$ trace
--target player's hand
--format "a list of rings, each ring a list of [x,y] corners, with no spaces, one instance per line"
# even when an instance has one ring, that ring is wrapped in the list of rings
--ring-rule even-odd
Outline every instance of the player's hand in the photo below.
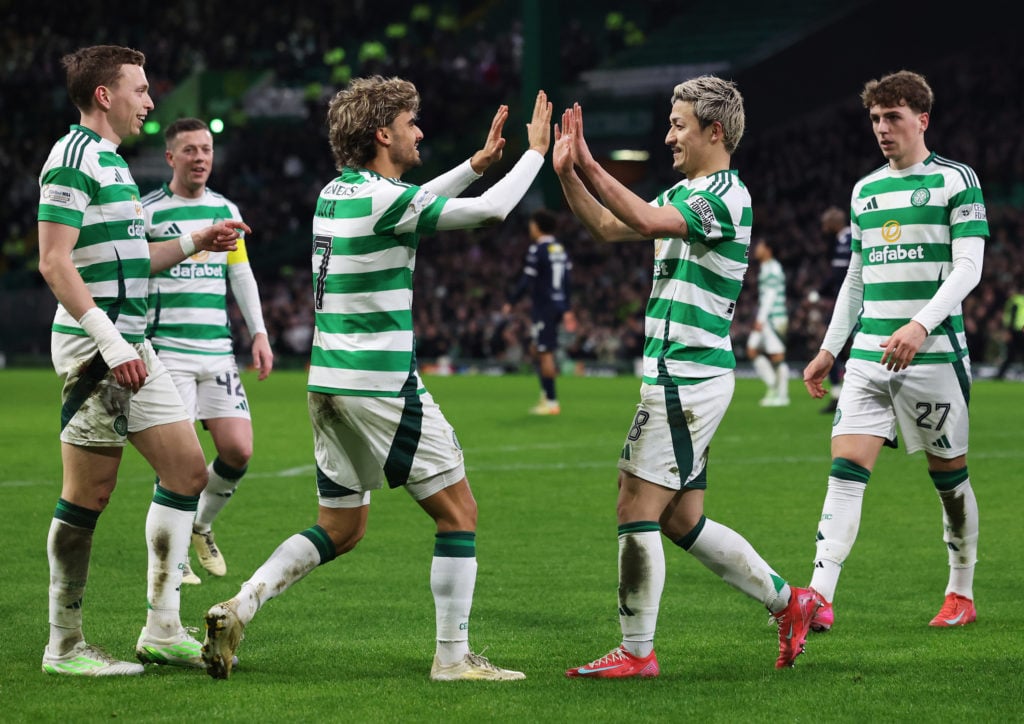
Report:
[[[826,393],[823,383],[834,363],[835,359],[831,353],[822,348],[805,368],[803,372],[803,382],[809,394],[816,399],[821,399]]]
[[[554,130],[555,144],[554,144],[552,161],[554,170],[558,176],[564,176],[573,172],[574,163],[572,152],[574,125],[571,109],[567,109],[563,112],[561,126],[555,123]]]
[[[270,346],[268,338],[265,333],[258,333],[253,336],[252,350],[253,364],[258,372],[258,381],[262,381],[268,377],[273,368],[274,355]]]
[[[879,346],[884,349],[880,362],[891,371],[898,372],[908,367],[927,337],[927,330],[918,322],[912,320],[899,328],[887,339],[881,342]]]
[[[241,237],[242,233],[251,234],[251,228],[243,222],[238,220],[224,220],[204,228],[197,232],[192,232],[192,237],[197,249],[216,252],[233,251],[237,248],[237,239]]]
[[[503,127],[508,117],[508,105],[501,105],[496,112],[483,148],[476,152],[470,160],[471,166],[476,174],[482,174],[494,163],[502,158],[504,148],[507,140],[502,136]]]
[[[550,146],[551,130],[552,103],[548,101],[546,91],[540,90],[537,95],[531,121],[527,125],[527,132],[529,144],[529,148],[544,155]]]
[[[144,362],[140,359],[133,359],[112,368],[111,372],[116,382],[123,387],[130,389],[133,394],[138,392],[148,376],[148,372]]]
[[[573,159],[576,165],[585,168],[596,162],[584,137],[583,112],[581,105],[578,102],[573,105],[572,111],[573,125],[574,130],[571,135]]]
[[[763,328],[763,323],[760,321],[755,321],[752,326],[753,331],[761,331]]]

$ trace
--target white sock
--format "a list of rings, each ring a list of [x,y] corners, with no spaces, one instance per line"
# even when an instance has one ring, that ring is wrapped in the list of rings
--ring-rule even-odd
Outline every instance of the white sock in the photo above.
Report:
[[[977,546],[979,526],[979,516],[976,498],[968,478],[951,490],[939,490],[938,494],[943,505],[943,538],[947,546],[950,574],[945,594],[954,593],[973,600],[973,580],[975,567],[977,560]],[[952,517],[950,511],[955,512]]]
[[[54,517],[51,523],[47,539],[47,552],[50,573],[49,594],[49,636],[48,648],[52,655],[64,655],[76,644],[83,639],[82,624],[82,601],[88,575],[94,529],[75,526]]]
[[[213,522],[229,501],[239,484],[245,469],[239,470],[229,467],[217,458],[208,464],[208,484],[201,494],[194,524],[194,531],[206,533],[210,531]]]
[[[239,603],[237,610],[239,618],[243,624],[248,624],[262,605],[283,592],[325,561],[316,545],[304,534],[295,534],[283,542],[243,585],[236,598]]]
[[[619,618],[623,639],[622,646],[632,654],[639,657],[646,657],[653,649],[653,642],[665,577],[665,561],[660,529],[656,524],[645,524],[641,522],[619,526],[618,581]],[[654,530],[636,530],[637,525],[643,528],[654,525]]]
[[[767,388],[769,394],[774,394],[776,387],[776,371],[768,358],[763,355],[757,355],[753,360],[753,366],[760,379],[763,381]]]
[[[180,591],[183,562],[187,556],[194,510],[185,510],[160,503],[157,499],[170,493],[161,488],[157,492],[148,512],[145,527],[148,556],[147,583],[147,596],[148,606],[146,627],[149,635],[159,638],[168,638],[178,633],[182,627],[180,619]],[[177,495],[174,499],[184,499],[191,496]]]
[[[827,491],[817,532],[816,554],[812,579],[810,585],[829,602],[833,600],[842,566],[856,539],[859,528],[864,492],[870,471],[845,459],[836,458],[832,464]]]
[[[475,557],[448,557],[435,555],[432,560],[430,575],[430,585],[435,605],[436,631],[436,655],[441,665],[449,665],[459,661],[470,651],[468,630],[478,565]]]
[[[776,368],[776,394],[780,399],[789,400],[789,382],[790,370],[788,364],[783,360]]]
[[[705,517],[701,531],[687,549],[699,561],[733,587],[765,605],[773,614],[781,611],[789,602],[790,592],[788,584],[768,565],[747,540],[733,530]]]

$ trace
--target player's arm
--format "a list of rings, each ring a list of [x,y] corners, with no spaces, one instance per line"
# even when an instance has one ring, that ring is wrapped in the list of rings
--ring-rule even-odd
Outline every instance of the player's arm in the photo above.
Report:
[[[252,351],[253,366],[258,370],[258,380],[266,379],[273,369],[273,355],[266,329],[257,283],[246,254],[244,240],[239,238],[237,250],[228,255],[228,279],[231,289],[252,339]]]
[[[232,251],[237,248],[236,240],[244,233],[251,234],[251,229],[241,220],[225,220],[175,239],[149,244],[151,273],[168,269],[201,250],[217,252]]]
[[[75,227],[48,221],[40,221],[38,226],[39,240],[39,271],[59,302],[79,323],[96,344],[103,359],[112,370],[115,380],[120,384],[137,392],[146,379],[147,370],[136,351],[123,337],[103,311],[96,306],[94,299],[71,258],[71,253],[78,241],[80,230]]]
[[[449,230],[471,228],[497,223],[503,220],[519,202],[528,190],[543,164],[544,157],[550,145],[550,130],[551,104],[543,90],[537,94],[531,122],[527,124],[528,148],[519,160],[505,176],[480,196],[466,199],[447,199],[437,217],[436,230]]]
[[[503,128],[508,116],[508,106],[500,105],[493,119],[483,147],[460,165],[422,185],[427,190],[440,196],[457,197],[473,182],[480,178],[488,168],[502,158],[506,140],[502,135]]]
[[[573,162],[597,193],[600,201],[613,216],[644,239],[668,237],[687,239],[688,227],[685,219],[679,210],[667,204],[663,206],[652,205],[632,192],[603,168],[594,158],[584,137],[582,107],[577,103],[563,114],[563,125],[568,122],[571,127],[570,137]],[[566,134],[564,126],[561,133]]]
[[[948,317],[980,281],[983,263],[984,241],[983,237],[965,237],[952,240],[951,247],[953,269],[932,298],[907,324],[899,328],[888,338],[880,343],[884,350],[881,363],[896,372],[908,366],[932,330]]]

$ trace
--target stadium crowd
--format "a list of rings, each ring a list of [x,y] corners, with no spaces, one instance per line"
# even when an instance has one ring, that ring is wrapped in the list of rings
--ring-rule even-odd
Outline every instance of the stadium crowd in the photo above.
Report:
[[[519,104],[522,31],[517,22],[502,23],[497,30],[472,14],[439,14],[429,6],[377,0],[369,14],[365,0],[328,5],[302,0],[241,17],[216,4],[189,0],[176,4],[136,3],[122,9],[115,25],[108,12],[86,5],[75,15],[56,13],[46,22],[19,8],[0,31],[0,83],[6,107],[0,121],[0,205],[5,209],[0,234],[0,289],[43,284],[34,269],[37,178],[48,145],[74,120],[64,89],[59,57],[83,44],[109,42],[143,49],[156,103],[196,69],[272,69],[279,82],[302,87],[304,112],[286,123],[250,123],[234,127],[218,141],[218,163],[210,186],[236,202],[255,232],[250,252],[260,285],[268,331],[276,352],[300,357],[308,352],[313,329],[307,228],[318,190],[334,174],[323,123],[326,100],[348,77],[376,73],[401,75],[416,83],[422,95],[425,171],[450,158],[453,165],[472,151],[497,103]],[[828,242],[817,221],[827,205],[847,206],[852,182],[881,163],[853,88],[847,100],[766,129],[749,129],[733,160],[754,194],[754,235],[772,238],[787,276],[790,317],[789,357],[796,361],[811,359],[823,334],[830,310],[811,299],[828,275]],[[1016,250],[1024,232],[1024,145],[1016,133],[979,133],[978,127],[1014,129],[1024,115],[1024,96],[1004,90],[1024,88],[1024,59],[999,46],[981,54],[951,55],[929,79],[941,101],[934,110],[930,135],[935,152],[971,163],[982,181],[992,230],[981,283],[963,304],[972,358],[996,364],[1003,354],[1002,310],[1007,297],[1024,285],[1024,256]],[[524,362],[530,316],[520,308],[507,318],[500,313],[528,244],[525,220],[529,207],[497,228],[468,232],[442,232],[423,240],[416,280],[418,356],[422,359],[487,360],[513,368]],[[643,312],[650,285],[652,251],[649,244],[597,245],[568,211],[560,210],[560,237],[574,260],[574,308],[580,325],[564,339],[567,358],[629,370],[643,343]],[[602,60],[602,48],[622,47],[623,36],[599,38],[577,22],[563,27],[561,81],[567,85]],[[739,359],[756,308],[755,274],[748,274],[732,330]],[[646,185],[663,188],[672,177],[668,156],[654,148]],[[341,28],[356,45],[341,49],[331,28]],[[219,42],[207,42],[216,27]]]

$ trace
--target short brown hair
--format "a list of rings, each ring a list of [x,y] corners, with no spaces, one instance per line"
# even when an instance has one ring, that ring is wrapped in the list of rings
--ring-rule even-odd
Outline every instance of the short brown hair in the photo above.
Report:
[[[120,78],[122,65],[136,65],[143,67],[146,59],[142,52],[125,47],[110,45],[98,45],[81,48],[62,57],[61,62],[67,74],[67,89],[72,102],[80,111],[87,111],[93,106],[95,89],[101,86],[113,87]]]
[[[328,108],[327,121],[330,145],[338,170],[346,166],[363,167],[376,156],[375,136],[377,129],[388,126],[404,111],[419,113],[420,97],[413,83],[397,77],[386,78],[376,75],[368,77],[355,79],[332,98]]]
[[[164,136],[166,144],[169,148],[173,143],[174,139],[181,133],[194,131],[209,130],[208,125],[200,119],[194,118],[182,118],[176,120],[169,125],[165,131]]]
[[[902,70],[887,75],[877,80],[871,80],[866,83],[861,94],[861,99],[864,107],[869,109],[873,106],[894,107],[905,105],[917,113],[930,113],[934,99],[933,92],[923,75],[910,71]]]

